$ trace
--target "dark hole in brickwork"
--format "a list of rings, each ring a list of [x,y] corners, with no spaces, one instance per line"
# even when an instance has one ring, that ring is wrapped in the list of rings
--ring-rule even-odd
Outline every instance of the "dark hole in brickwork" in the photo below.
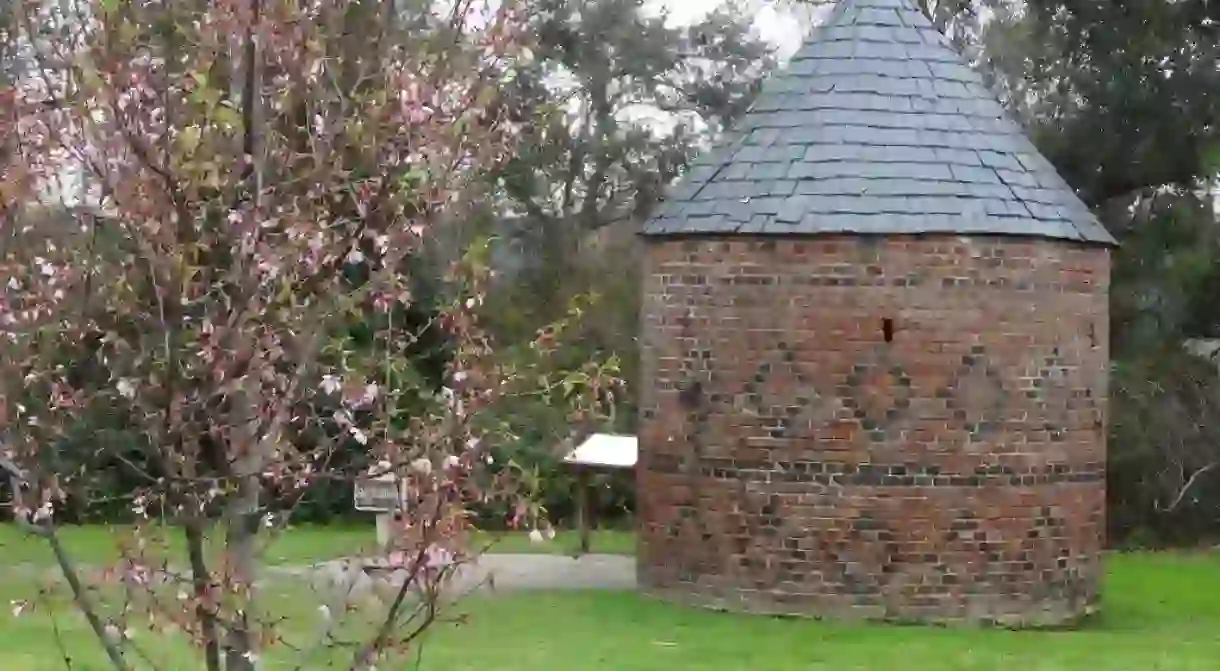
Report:
[[[679,392],[679,402],[685,408],[690,409],[698,406],[702,398],[702,383],[698,381],[694,381]]]
[[[894,336],[894,324],[892,319],[888,318],[884,318],[882,321],[882,328],[884,339],[886,343],[892,343]]]

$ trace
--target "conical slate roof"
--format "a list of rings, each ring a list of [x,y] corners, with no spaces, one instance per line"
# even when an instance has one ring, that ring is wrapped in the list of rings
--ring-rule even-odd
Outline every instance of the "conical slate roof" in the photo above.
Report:
[[[757,101],[724,144],[700,156],[644,230],[645,235],[720,234],[809,234],[832,233],[893,234],[946,233],[1029,235],[1113,245],[1115,241],[1062,179],[947,40],[909,0],[842,0],[785,69],[768,78]]]

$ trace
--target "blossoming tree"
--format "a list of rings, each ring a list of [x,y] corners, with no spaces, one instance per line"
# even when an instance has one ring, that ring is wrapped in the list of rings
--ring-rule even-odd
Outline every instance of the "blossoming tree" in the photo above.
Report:
[[[73,596],[117,669],[127,669],[141,652],[132,634],[144,625],[187,633],[210,671],[254,668],[259,655],[282,642],[280,622],[266,619],[259,601],[259,551],[290,517],[293,502],[316,481],[359,475],[330,465],[335,452],[357,446],[365,476],[393,472],[406,482],[407,499],[391,549],[400,575],[374,620],[361,613],[365,627],[330,627],[316,647],[343,651],[346,668],[369,668],[413,645],[441,611],[446,577],[481,550],[472,543],[471,509],[495,500],[509,507],[516,523],[533,525],[536,512],[513,469],[489,467],[491,451],[514,440],[513,423],[497,409],[521,395],[543,396],[584,420],[595,417],[615,382],[613,360],[542,376],[531,371],[562,339],[567,320],[545,329],[525,348],[492,342],[480,327],[479,313],[490,275],[485,245],[465,242],[445,258],[444,283],[426,328],[442,336],[451,354],[440,393],[411,373],[411,355],[422,333],[403,316],[422,301],[414,281],[431,249],[465,239],[449,233],[473,218],[495,215],[489,171],[511,154],[521,121],[497,96],[497,84],[530,54],[517,3],[462,0],[410,9],[390,0],[83,0],[51,3],[19,1],[17,36],[27,60],[22,75],[0,96],[0,326],[0,459],[10,473],[18,521],[51,544]],[[56,505],[90,474],[69,470],[59,448],[88,412],[117,416],[139,440],[137,451],[110,454],[141,483],[130,495],[135,537],[122,540],[124,561],[99,573],[77,563],[57,537]],[[157,549],[146,531],[152,518],[182,532],[188,552],[181,560]]]

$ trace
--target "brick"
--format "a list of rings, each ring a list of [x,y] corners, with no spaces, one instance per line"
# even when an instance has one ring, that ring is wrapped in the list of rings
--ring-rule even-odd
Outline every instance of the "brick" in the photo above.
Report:
[[[640,390],[641,466],[637,469],[640,525],[639,581],[643,591],[681,603],[752,612],[826,617],[1044,625],[1074,621],[1097,602],[1104,529],[1105,434],[1094,427],[1106,417],[1109,251],[1065,241],[976,236],[835,237],[646,239],[640,366],[651,373]]]

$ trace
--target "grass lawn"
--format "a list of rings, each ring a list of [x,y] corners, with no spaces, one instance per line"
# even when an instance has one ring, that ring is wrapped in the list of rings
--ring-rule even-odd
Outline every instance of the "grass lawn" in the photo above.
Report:
[[[269,565],[304,565],[326,560],[374,553],[375,531],[371,523],[367,526],[306,526],[293,528],[268,543],[263,556]],[[63,527],[60,534],[65,545],[82,564],[108,562],[119,556],[115,537],[122,535],[123,530],[97,525]],[[489,552],[516,553],[573,554],[580,545],[576,532],[561,532],[552,540],[534,544],[523,532],[480,534],[479,545],[491,543]],[[53,555],[44,541],[24,533],[13,524],[0,524],[0,566],[19,564],[43,565],[53,561]],[[634,536],[630,533],[600,529],[592,537],[592,552],[629,555],[634,553]],[[181,534],[169,529],[163,534],[151,534],[164,539],[168,556],[186,558]]]
[[[520,593],[509,596],[469,598],[455,608],[470,615],[464,625],[438,625],[427,640],[418,668],[422,671],[531,671],[568,668],[583,671],[890,671],[1212,671],[1220,665],[1220,554],[1120,554],[1110,557],[1102,617],[1075,632],[1018,632],[837,624],[714,613],[660,604],[627,592]],[[54,621],[43,612],[12,619],[7,608],[0,610],[0,668],[4,671],[40,671],[65,668],[58,651]],[[267,600],[273,612],[296,616],[285,635],[300,644],[316,639],[317,602],[302,585],[286,579]],[[75,655],[73,670],[104,670],[99,648],[80,617],[67,610],[58,618],[59,635]],[[173,636],[138,635],[136,640],[174,671],[199,669]],[[345,532],[309,530],[286,542],[284,554],[296,563],[311,561],[310,542],[345,543]],[[34,589],[27,577],[6,581],[3,564],[11,562],[6,550],[0,549],[0,605],[29,596]],[[275,650],[267,655],[265,669],[296,668]],[[506,548],[545,550],[521,540],[510,540]],[[303,669],[346,668],[316,660]],[[605,541],[627,548],[630,536],[624,534]],[[415,662],[384,667],[399,670],[416,668]],[[83,536],[72,541],[88,548]]]
[[[1220,556],[1126,555],[1111,558],[1102,617],[1081,631],[1055,632],[941,629],[909,626],[845,625],[696,611],[654,602],[629,593],[530,594],[463,604],[473,615],[463,628],[438,631],[424,650],[421,668],[430,671],[520,671],[563,668],[595,671],[967,671],[1214,671],[1220,664]]]

